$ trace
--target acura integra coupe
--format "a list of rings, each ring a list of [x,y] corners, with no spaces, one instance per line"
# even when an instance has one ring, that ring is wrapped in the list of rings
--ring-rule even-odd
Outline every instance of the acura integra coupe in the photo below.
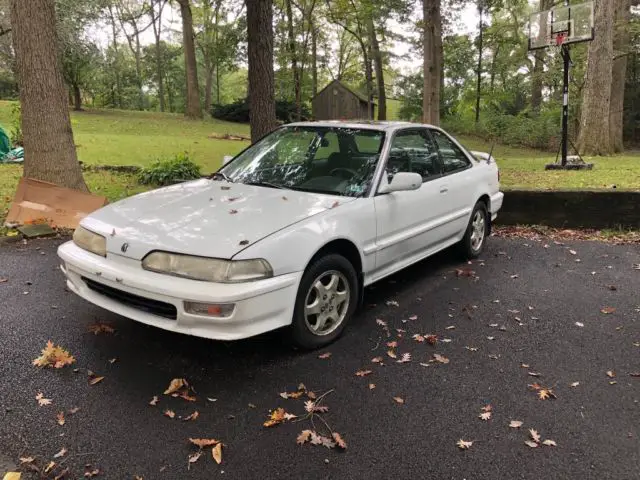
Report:
[[[332,342],[340,335],[361,302],[364,287],[454,244],[470,259],[481,254],[492,223],[502,205],[498,167],[490,154],[471,153],[439,127],[397,122],[386,123],[304,122],[283,126],[240,153],[210,177],[181,183],[134,196],[106,206],[84,218],[70,241],[60,246],[58,252],[69,289],[88,301],[130,319],[172,331],[214,339],[237,340],[286,326],[295,345],[314,349]]]

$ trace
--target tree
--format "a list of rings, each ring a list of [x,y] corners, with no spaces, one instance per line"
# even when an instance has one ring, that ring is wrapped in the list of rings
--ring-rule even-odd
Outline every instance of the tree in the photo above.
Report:
[[[629,25],[630,21],[630,12],[631,0],[615,0],[615,18],[613,51],[615,56],[613,61],[612,74],[610,116],[609,120],[610,136],[613,152],[620,152],[624,151],[623,137],[625,89],[628,58],[628,52],[630,37]]]
[[[31,0],[26,8],[22,0],[10,0],[10,6],[13,42],[16,54],[16,66],[19,82],[25,155],[24,176],[79,190],[88,191],[77,157],[67,103],[67,95],[62,74],[56,26],[55,0]]]
[[[273,9],[272,0],[248,0],[247,5],[248,61],[249,99],[251,139],[254,143],[265,135],[275,129],[277,124],[275,110],[273,56]]]
[[[440,123],[440,101],[442,78],[443,52],[442,33],[441,0],[423,0],[423,20],[424,24],[423,37],[423,72],[424,80],[423,89],[423,122],[438,126]]]
[[[158,95],[160,111],[164,113],[165,109],[164,77],[162,56],[161,41],[163,11],[165,6],[166,6],[167,0],[150,0],[149,11],[151,18],[151,24],[153,28],[155,43],[156,71],[156,77],[158,84]]]
[[[588,155],[610,155],[613,151],[610,133],[610,115],[613,57],[613,32],[615,5],[614,1],[597,1],[595,5],[595,39],[589,44],[586,77],[583,94],[580,128],[577,146],[581,154]]]
[[[181,12],[183,33],[183,40],[185,63],[187,93],[185,115],[187,118],[194,119],[202,118],[203,116],[200,100],[194,38],[193,21],[190,0],[178,0]]]

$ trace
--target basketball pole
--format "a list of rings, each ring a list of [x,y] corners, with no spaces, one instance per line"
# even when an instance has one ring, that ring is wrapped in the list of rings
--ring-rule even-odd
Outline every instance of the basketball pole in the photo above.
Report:
[[[569,48],[567,44],[562,44],[562,54],[564,63],[563,82],[563,99],[562,134],[562,140],[561,163],[563,167],[567,165],[568,151],[568,128],[569,106],[569,71],[571,63],[571,60],[569,52]]]

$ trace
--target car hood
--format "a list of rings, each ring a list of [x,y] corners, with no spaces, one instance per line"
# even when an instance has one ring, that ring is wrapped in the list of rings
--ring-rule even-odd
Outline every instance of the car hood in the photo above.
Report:
[[[202,179],[159,189],[134,196],[107,206],[91,214],[82,221],[82,226],[107,238],[107,252],[140,260],[150,251],[159,250],[207,257],[230,258],[248,246],[281,229],[354,199],[282,189],[254,186]]]

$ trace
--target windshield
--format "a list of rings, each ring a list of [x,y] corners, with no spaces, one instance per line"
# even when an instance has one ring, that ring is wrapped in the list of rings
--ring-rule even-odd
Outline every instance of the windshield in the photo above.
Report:
[[[219,171],[231,181],[241,183],[252,184],[345,196],[359,196],[366,193],[372,181],[384,141],[384,132],[375,130],[328,127],[284,127],[277,130],[250,147]]]

